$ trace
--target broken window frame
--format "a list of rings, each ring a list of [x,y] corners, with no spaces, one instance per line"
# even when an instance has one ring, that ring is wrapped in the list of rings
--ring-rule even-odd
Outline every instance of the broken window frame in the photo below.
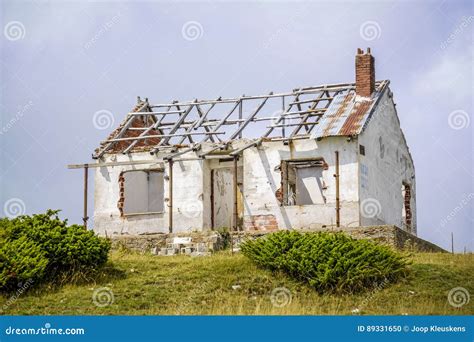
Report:
[[[163,168],[155,168],[153,169],[145,169],[127,170],[122,173],[124,178],[122,188],[123,186],[123,195],[121,192],[119,203],[122,198],[124,204],[121,213],[123,217],[129,217],[143,215],[157,215],[165,213],[165,205],[166,201],[165,194],[165,180],[166,176]],[[160,179],[162,191],[161,190],[162,197],[157,199],[161,201],[161,211],[144,211],[132,212],[126,213],[126,204],[127,195],[125,190],[127,181],[125,177],[126,173],[143,172],[147,174],[147,207],[150,207],[149,197],[150,181],[150,173],[161,173],[161,179]]]
[[[296,176],[294,184],[291,183],[288,177],[289,173],[289,166],[294,165],[315,164],[308,167],[321,167],[323,171],[328,169],[328,165],[323,158],[306,158],[304,159],[298,159],[282,160],[279,168],[281,173],[281,186],[280,188],[282,192],[281,196],[280,205],[285,206],[312,205],[316,205],[320,203],[297,204],[297,200],[296,196],[297,192],[297,188]],[[292,193],[294,194],[293,200],[294,201],[290,202],[290,187],[293,189]],[[326,187],[323,181],[321,191],[325,191]],[[323,193],[323,205],[327,202],[326,198]]]

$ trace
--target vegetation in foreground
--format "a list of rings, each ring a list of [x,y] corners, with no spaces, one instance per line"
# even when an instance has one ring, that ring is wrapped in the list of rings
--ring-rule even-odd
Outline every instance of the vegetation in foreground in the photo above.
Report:
[[[351,293],[365,291],[387,285],[395,282],[406,275],[408,262],[405,256],[386,246],[365,239],[357,240],[341,232],[337,233],[322,232],[314,233],[303,233],[296,231],[280,231],[254,240],[248,240],[241,245],[242,253],[258,265],[273,271],[280,271],[296,279],[306,282],[313,287],[320,293],[335,292],[344,292]]]
[[[24,215],[11,219],[7,218],[0,218],[0,291],[16,291],[19,284],[28,288],[35,286],[43,282],[60,283],[75,281],[82,277],[93,276],[98,269],[106,263],[110,247],[110,242],[97,236],[91,231],[85,230],[83,226],[75,225],[68,225],[67,220],[61,220],[58,216],[59,211],[49,210],[44,214]]]
[[[0,309],[7,315],[59,314],[70,315],[80,314],[93,315],[128,314],[132,315],[175,314],[207,315],[212,314],[261,314],[265,315],[336,314],[392,314],[396,315],[413,314],[465,315],[474,314],[474,299],[457,309],[448,303],[448,293],[452,288],[463,287],[472,295],[474,294],[474,255],[428,254],[412,254],[409,275],[393,285],[380,286],[365,292],[354,294],[319,294],[310,286],[290,278],[284,274],[261,269],[241,254],[230,255],[227,251],[207,257],[192,258],[187,256],[165,257],[135,254],[125,251],[111,253],[110,260],[94,279],[86,282],[61,286],[44,284],[20,294],[5,294],[0,297]]]

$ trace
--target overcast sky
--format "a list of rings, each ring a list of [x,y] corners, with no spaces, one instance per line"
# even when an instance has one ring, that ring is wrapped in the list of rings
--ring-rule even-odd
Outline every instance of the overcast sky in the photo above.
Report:
[[[91,153],[135,104],[137,94],[156,103],[179,99],[231,97],[292,90],[297,87],[354,81],[354,56],[357,48],[371,47],[376,60],[377,80],[389,79],[403,130],[415,163],[417,183],[418,236],[450,249],[452,231],[456,250],[474,250],[473,124],[473,40],[474,14],[471,1],[409,1],[352,2],[334,1],[259,3],[189,2],[93,2],[89,3],[52,1],[30,2],[3,0],[1,4],[1,110],[0,137],[1,155],[0,214],[12,216],[19,212],[38,213],[50,208],[63,209],[62,216],[80,224],[82,213],[82,171],[66,169],[66,164],[91,162]],[[93,182],[91,181],[90,201],[92,209]]]

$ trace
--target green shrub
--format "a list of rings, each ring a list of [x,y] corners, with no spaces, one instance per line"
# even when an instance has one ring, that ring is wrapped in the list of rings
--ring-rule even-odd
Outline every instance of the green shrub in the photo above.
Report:
[[[21,236],[20,238],[13,240],[2,240],[2,244],[0,248],[0,288],[7,289],[16,288],[17,285],[26,281],[37,282],[44,277],[46,268],[48,263],[48,260],[38,244],[30,240],[25,236]]]
[[[241,245],[241,252],[260,266],[267,268],[273,271],[281,271],[299,280],[307,282],[318,291],[356,292],[394,282],[405,275],[408,263],[407,258],[389,248],[367,240],[356,240],[343,233],[329,233],[325,232],[313,233],[301,233],[294,231],[280,231],[255,240],[248,240]]]
[[[79,272],[89,273],[102,266],[107,260],[110,244],[108,240],[95,236],[93,232],[85,230],[83,226],[75,225],[67,226],[67,220],[61,220],[58,216],[58,211],[49,210],[44,214],[40,214],[29,216],[24,215],[13,219],[4,218],[0,220],[0,289],[8,289],[14,284],[27,279],[38,281],[49,279],[54,280],[61,276],[71,276]]]

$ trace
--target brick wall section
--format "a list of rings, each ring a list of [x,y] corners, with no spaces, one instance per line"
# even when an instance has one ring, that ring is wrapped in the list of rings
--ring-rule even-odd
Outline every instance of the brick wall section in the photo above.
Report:
[[[408,185],[404,185],[405,189],[405,193],[404,202],[406,218],[405,217],[406,223],[405,221],[407,228],[409,228],[411,230],[412,219],[411,204],[411,187]]]
[[[244,216],[244,230],[259,230],[272,231],[278,229],[278,224],[275,215],[254,215],[250,216]]]
[[[370,97],[375,89],[375,61],[373,56],[372,56],[369,48],[365,54],[361,49],[358,49],[355,61],[356,87],[356,94],[365,97]]]
[[[121,172],[119,176],[118,182],[119,184],[119,199],[117,205],[118,208],[120,212],[120,216],[123,217],[123,210],[125,198],[125,192],[124,194],[125,188],[125,181],[124,172]]]

